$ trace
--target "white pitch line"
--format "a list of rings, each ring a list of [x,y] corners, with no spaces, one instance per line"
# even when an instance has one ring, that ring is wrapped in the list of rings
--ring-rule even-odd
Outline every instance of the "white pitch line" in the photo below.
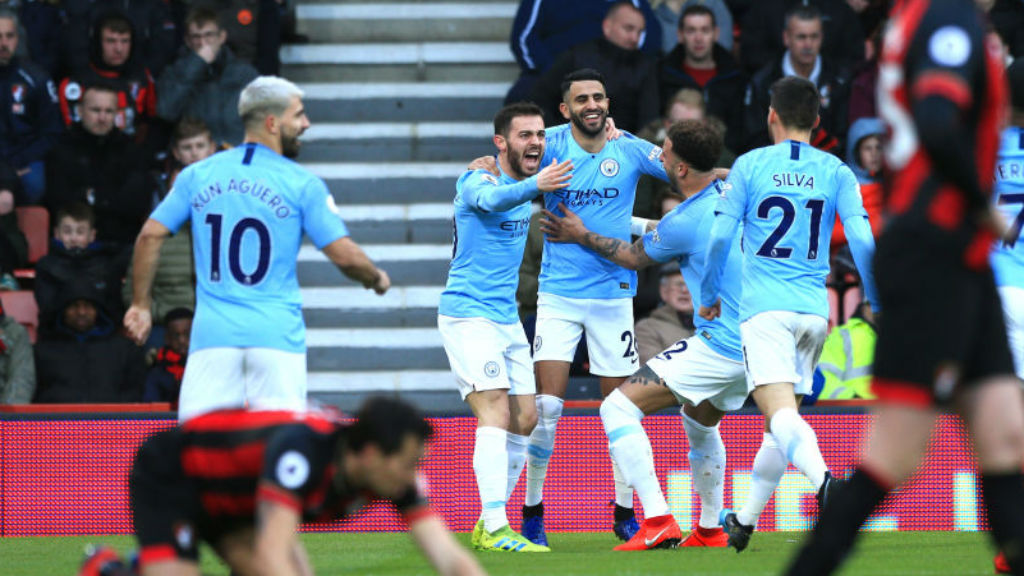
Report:
[[[454,42],[450,43],[434,42],[423,43],[377,43],[286,45],[281,48],[280,59],[282,64],[348,64],[363,65],[386,64],[466,64],[473,63],[510,64],[515,62],[507,42]]]
[[[320,123],[312,125],[303,135],[302,140],[307,141],[330,140],[355,140],[389,138],[394,139],[455,138],[467,138],[489,140],[493,135],[493,124],[488,122],[412,122],[408,123]]]
[[[454,19],[514,18],[518,6],[514,3],[466,4],[460,3],[437,3],[423,4],[399,3],[382,5],[376,3],[372,4],[301,4],[297,6],[297,17],[301,20],[396,20]]]
[[[306,333],[306,341],[309,348],[325,347],[358,348],[413,349],[442,348],[442,342],[440,334],[436,328],[309,328]]]
[[[330,287],[302,288],[301,292],[304,309],[318,309],[399,310],[417,308],[437,308],[444,286],[421,286],[419,287],[392,287],[385,295],[378,295],[362,288],[346,287]]]
[[[299,85],[304,92],[306,100],[352,100],[386,98],[409,99],[442,98],[504,98],[510,86],[508,83],[468,83],[308,83]]]
[[[452,249],[449,244],[366,244],[361,247],[373,261],[384,262],[450,260]],[[298,256],[298,262],[328,262],[326,256],[312,245],[304,244],[300,249]]]
[[[376,391],[438,391],[451,390],[454,394],[457,389],[453,374],[448,371],[439,370],[435,371],[371,371],[357,372],[335,371],[309,371],[307,379],[307,387],[310,392],[353,392]]]

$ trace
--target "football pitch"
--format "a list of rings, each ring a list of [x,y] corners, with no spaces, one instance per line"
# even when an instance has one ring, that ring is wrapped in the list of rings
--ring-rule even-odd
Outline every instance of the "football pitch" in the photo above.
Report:
[[[610,550],[617,542],[610,533],[551,534],[553,553],[526,555],[476,552],[490,575],[525,576],[535,575],[576,576],[600,575],[637,576],[652,574],[719,575],[775,575],[780,573],[804,536],[801,532],[756,533],[749,548],[739,555],[733,549],[702,549],[684,548],[632,553],[615,553]],[[992,552],[986,532],[889,532],[864,534],[855,556],[840,575],[992,575]],[[369,576],[416,575],[432,573],[407,536],[399,533],[376,533],[340,534],[307,534],[302,536],[318,575],[353,574]],[[131,537],[31,537],[27,538],[0,538],[0,574],[7,576],[73,576],[81,561],[83,547],[88,543],[109,544],[124,554],[134,547]],[[203,574],[228,575],[228,570],[207,550],[203,550]],[[468,543],[468,534],[459,534],[460,542]]]

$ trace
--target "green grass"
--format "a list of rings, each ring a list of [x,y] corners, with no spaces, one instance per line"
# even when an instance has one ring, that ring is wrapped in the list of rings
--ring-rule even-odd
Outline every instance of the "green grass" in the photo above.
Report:
[[[729,549],[681,549],[634,553],[615,553],[610,550],[617,542],[611,534],[595,533],[551,534],[554,551],[549,554],[520,555],[497,553],[476,553],[491,575],[525,576],[536,575],[585,576],[593,575],[638,576],[650,574],[725,575],[737,574],[747,576],[779,574],[804,535],[796,533],[756,533],[750,547],[740,555]],[[992,575],[992,551],[986,533],[926,532],[869,533],[862,537],[856,554],[841,575]],[[428,567],[405,534],[311,534],[302,536],[318,574],[356,574],[370,576],[431,574]],[[133,548],[134,540],[128,537],[52,537],[48,538],[0,538],[0,574],[14,576],[58,576],[75,574],[86,543],[105,543],[125,552]],[[203,571],[208,574],[227,575],[227,570],[207,548],[203,553]],[[468,543],[468,535],[459,535],[461,542]]]

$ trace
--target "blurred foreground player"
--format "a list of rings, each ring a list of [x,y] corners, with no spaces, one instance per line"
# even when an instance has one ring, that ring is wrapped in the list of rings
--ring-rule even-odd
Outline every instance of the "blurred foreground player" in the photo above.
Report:
[[[1024,573],[1024,482],[1021,471],[1024,454],[1024,403],[1009,347],[999,298],[988,260],[992,240],[1005,232],[999,216],[988,208],[1000,121],[1004,111],[1005,87],[997,40],[986,36],[987,23],[970,0],[902,1],[895,8],[882,55],[879,79],[879,107],[892,135],[885,154],[893,177],[888,187],[890,220],[879,241],[875,265],[884,313],[879,321],[873,389],[882,403],[868,436],[864,458],[849,482],[827,503],[817,525],[788,571],[789,575],[828,574],[836,568],[851,547],[861,525],[891,490],[908,478],[923,458],[940,407],[955,407],[965,419],[980,463],[982,492],[991,533],[1014,575]],[[937,313],[952,306],[960,307],[955,316]]]
[[[144,443],[137,454],[128,480],[133,523],[140,546],[139,565],[141,576],[199,576],[198,551],[200,540],[210,544],[236,575],[312,575],[312,567],[296,532],[300,522],[328,521],[350,516],[376,498],[391,501],[409,526],[410,535],[440,574],[466,576],[485,574],[473,558],[457,544],[441,519],[432,514],[415,474],[433,429],[411,406],[396,400],[378,398],[367,401],[353,424],[345,427],[325,414],[315,412],[231,410],[212,412],[195,418],[177,428],[154,435]]]
[[[510,528],[505,507],[526,461],[529,436],[537,422],[536,389],[528,343],[518,317],[515,297],[519,270],[527,238],[531,211],[530,201],[539,194],[568,187],[572,162],[553,163],[541,169],[545,146],[545,127],[541,109],[530,103],[517,103],[502,108],[494,118],[494,142],[498,150],[498,177],[483,169],[465,172],[456,183],[454,252],[446,288],[439,301],[438,328],[461,394],[478,420],[475,436],[473,466],[481,502],[481,516],[471,538],[476,549],[516,552],[547,552],[551,549],[531,542]]]

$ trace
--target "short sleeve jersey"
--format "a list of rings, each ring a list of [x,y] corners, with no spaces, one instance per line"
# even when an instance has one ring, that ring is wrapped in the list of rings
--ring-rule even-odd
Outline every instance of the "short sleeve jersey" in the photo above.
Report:
[[[1009,127],[1002,132],[1001,143],[995,169],[994,201],[1007,220],[1019,233],[1024,223],[1024,127]],[[1013,245],[1005,245],[1001,242],[996,241],[991,257],[991,262],[998,286],[1024,288],[1024,238],[1019,237]]]
[[[786,141],[775,145],[754,150],[740,157],[733,166],[717,205],[716,211],[742,221],[743,279],[740,322],[764,311],[788,311],[818,315],[827,318],[829,311],[825,283],[829,270],[829,243],[837,212],[843,221],[854,216],[866,216],[855,174],[834,156],[802,142]]]
[[[548,129],[543,165],[547,166],[552,159],[573,161],[574,169],[568,188],[544,194],[546,208],[559,215],[558,203],[562,203],[581,218],[589,230],[601,235],[626,241],[630,241],[630,225],[637,183],[641,173],[668,180],[660,161],[661,149],[624,131],[619,139],[607,142],[599,153],[590,153],[582,149],[573,138],[570,123]],[[636,273],[604,259],[588,248],[572,243],[551,243],[545,240],[538,291],[571,298],[608,299],[634,297],[636,290]]]
[[[294,162],[261,145],[250,143],[215,155],[182,171],[169,194],[150,216],[174,232],[191,219],[197,290],[197,302],[190,347],[191,352],[211,347],[265,347],[291,352],[305,352],[305,328],[301,313],[301,298],[296,273],[297,257],[304,231],[318,249],[349,234],[325,182]]]
[[[439,314],[461,318],[482,317],[505,325],[519,322],[515,297],[518,281],[519,264],[522,259],[530,223],[531,209],[529,200],[502,212],[489,212],[481,208],[479,201],[482,196],[496,192],[500,187],[517,185],[517,181],[503,173],[497,178],[488,172],[479,170],[463,174],[456,184],[453,258],[450,268],[446,288],[440,297]]]
[[[656,229],[644,235],[643,240],[645,251],[650,258],[661,263],[678,261],[682,275],[696,303],[700,301],[701,279],[704,273],[706,252],[714,217],[714,210],[723,183],[716,180],[713,184],[683,202],[661,219]],[[722,312],[720,317],[712,321],[705,320],[698,315],[694,316],[695,332],[720,354],[737,361],[742,360],[742,352],[739,330],[739,307],[740,301],[742,258],[737,240],[729,254],[723,275],[720,294]]]

